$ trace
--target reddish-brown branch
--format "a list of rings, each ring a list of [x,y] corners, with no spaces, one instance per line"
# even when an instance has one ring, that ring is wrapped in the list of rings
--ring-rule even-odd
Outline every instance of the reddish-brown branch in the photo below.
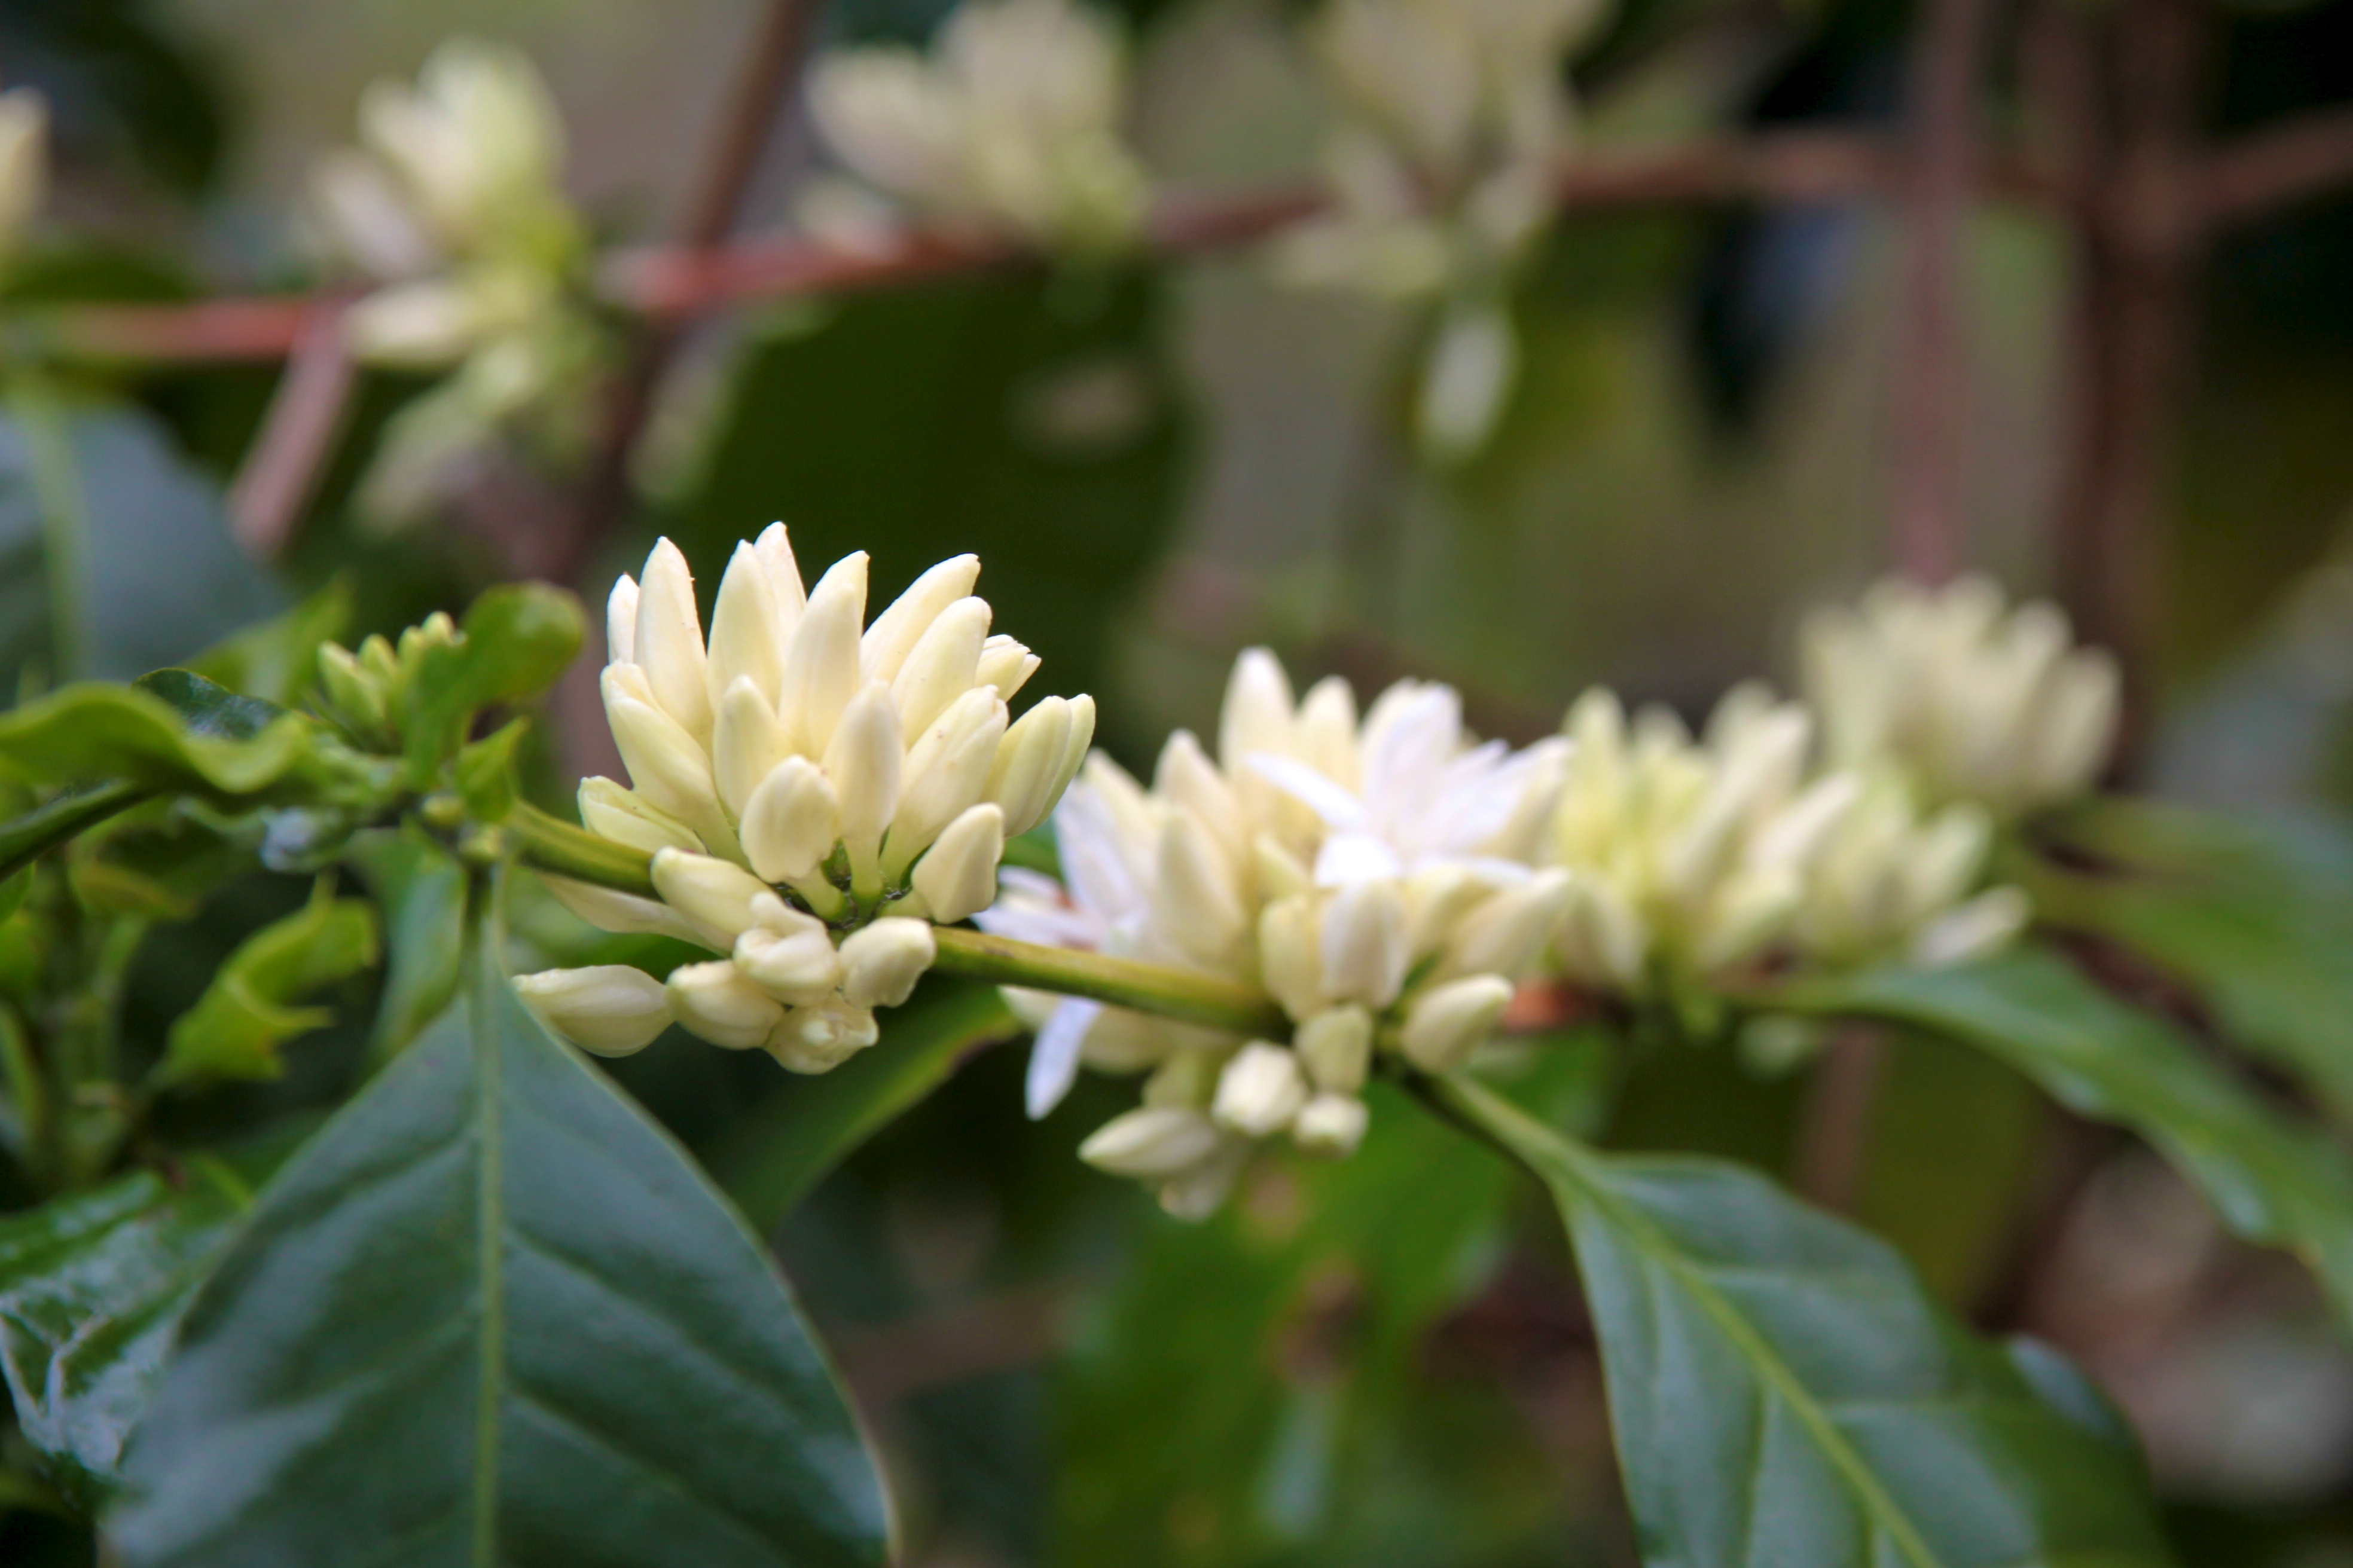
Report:
[[[333,447],[356,375],[337,311],[313,310],[286,364],[260,429],[230,489],[227,501],[233,533],[249,553],[266,560],[284,552]]]
[[[2193,174],[2195,214],[2201,226],[2211,230],[2246,221],[2353,184],[2353,108],[2340,108],[2305,115],[2278,127],[2249,132],[2204,154]]]

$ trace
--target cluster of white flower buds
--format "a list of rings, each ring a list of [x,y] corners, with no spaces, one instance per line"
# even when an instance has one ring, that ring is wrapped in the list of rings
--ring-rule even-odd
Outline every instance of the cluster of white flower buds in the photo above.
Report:
[[[543,426],[542,437],[560,440],[580,414],[583,374],[604,352],[603,336],[574,295],[589,235],[560,186],[565,137],[553,101],[529,59],[512,48],[458,38],[435,50],[414,86],[388,79],[372,85],[359,106],[361,146],[332,153],[314,171],[312,205],[324,239],[342,259],[381,286],[345,312],[343,326],[353,353],[371,363],[421,369],[461,365],[446,385],[403,411],[366,484],[365,503],[395,521],[418,513],[453,482],[490,432],[518,424]]]
[[[22,249],[25,238],[47,194],[48,110],[46,99],[35,89],[17,88],[0,92],[0,262],[15,257]]]
[[[1925,818],[1902,790],[1845,769],[1813,770],[1813,721],[1807,710],[1747,685],[1725,696],[1697,742],[1672,712],[1650,709],[1629,722],[1615,695],[1597,689],[1573,705],[1565,727],[1576,749],[1543,856],[1572,875],[1556,951],[1560,973],[1585,988],[1633,998],[1720,982],[1767,959],[1845,965],[1889,959],[1959,963],[2006,943],[2029,912],[2015,889],[1978,892],[1991,842],[1990,822],[1981,807],[1957,802]]]
[[[1066,882],[1008,872],[1006,896],[981,921],[1002,935],[1100,951],[1262,984],[1293,1023],[1290,1040],[1252,1039],[1069,1000],[1043,1011],[1031,1067],[1030,1111],[1041,1115],[1061,1096],[1081,1061],[1108,1072],[1149,1071],[1142,1106],[1100,1129],[1081,1150],[1091,1163],[1153,1184],[1172,1213],[1199,1216],[1222,1200],[1258,1142],[1283,1135],[1312,1153],[1349,1153],[1366,1131],[1361,1091],[1380,1051],[1435,1072],[1456,1067],[1496,1026],[1518,980],[1536,966],[1564,904],[1568,877],[1530,866],[1567,752],[1556,740],[1518,752],[1464,735],[1457,695],[1446,687],[1404,681],[1382,695],[1359,723],[1353,692],[1338,679],[1322,681],[1299,702],[1273,657],[1253,649],[1238,663],[1226,696],[1214,761],[1188,732],[1171,737],[1148,790],[1097,757],[1055,817]]]
[[[1069,0],[969,0],[945,20],[929,57],[898,45],[834,50],[818,64],[808,89],[814,121],[839,157],[872,191],[934,223],[1008,234],[1040,248],[1097,254],[1120,249],[1137,237],[1148,193],[1143,170],[1121,139],[1129,94],[1124,40],[1107,17]],[[831,182],[814,188],[803,212],[818,234],[857,246],[889,224],[890,211],[863,192]]]
[[[1885,770],[1929,802],[1970,801],[2005,816],[2028,811],[2089,789],[2109,760],[2118,720],[2120,679],[2116,663],[2105,650],[2076,647],[2063,611],[2045,602],[2009,608],[2000,586],[1986,576],[1968,574],[1936,590],[1894,578],[1873,586],[1854,608],[1820,611],[1808,622],[1803,639],[1805,696],[1823,719],[1828,753],[1836,764]]]
[[[867,556],[846,556],[806,591],[783,525],[737,547],[717,595],[706,645],[687,562],[667,539],[656,544],[640,581],[620,578],[609,601],[604,705],[632,786],[591,777],[580,786],[580,815],[590,832],[650,853],[659,901],[551,878],[557,897],[601,930],[673,934],[727,956],[676,969],[664,983],[628,966],[551,972],[519,981],[526,998],[555,1029],[589,1049],[615,1055],[642,1047],[672,1021],[723,1047],[765,1048],[794,1071],[822,1072],[877,1037],[872,1008],[902,1002],[935,955],[930,923],[964,921],[994,900],[1005,840],[1044,821],[1087,753],[1095,718],[1091,698],[1045,698],[1011,723],[1008,705],[1039,663],[1023,644],[990,632],[990,607],[973,595],[979,563],[967,554],[937,564],[866,626]]]

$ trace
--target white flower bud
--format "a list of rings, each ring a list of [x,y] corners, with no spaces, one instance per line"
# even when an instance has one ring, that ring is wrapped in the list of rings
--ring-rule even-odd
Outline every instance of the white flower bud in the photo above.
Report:
[[[712,768],[716,790],[723,805],[741,822],[750,796],[786,753],[786,739],[769,700],[748,677],[739,676],[720,700],[712,742]]]
[[[731,951],[737,937],[754,922],[752,902],[771,890],[758,879],[731,862],[667,847],[654,854],[651,869],[652,881],[664,900],[702,931],[705,943],[722,952]]]
[[[1309,1099],[1309,1087],[1297,1058],[1288,1049],[1267,1042],[1255,1041],[1244,1046],[1227,1064],[1219,1077],[1211,1110],[1212,1119],[1230,1131],[1248,1138],[1265,1138],[1286,1128]]]
[[[1356,791],[1362,782],[1357,734],[1359,723],[1354,693],[1347,681],[1335,676],[1318,680],[1301,701],[1295,729],[1299,759],[1345,789]]]
[[[1492,880],[1460,864],[1442,864],[1419,869],[1406,879],[1403,889],[1408,906],[1408,950],[1419,955],[1442,949],[1466,914],[1495,890]]]
[[[941,714],[913,747],[906,759],[901,799],[890,830],[888,869],[894,878],[933,842],[952,820],[980,801],[1006,729],[1005,708],[991,688],[967,689]]]
[[[1156,929],[1187,954],[1204,963],[1220,963],[1230,958],[1245,930],[1247,918],[1230,864],[1208,833],[1198,821],[1182,813],[1171,816],[1162,826],[1151,902]]]
[[[1569,873],[1554,868],[1538,873],[1526,882],[1503,888],[1470,910],[1455,927],[1450,965],[1456,973],[1492,973],[1517,978],[1533,969],[1568,901]]]
[[[1054,782],[1063,764],[1072,723],[1071,705],[1064,699],[1048,696],[1010,726],[998,745],[986,785],[986,798],[998,805],[1005,812],[1008,837],[1029,830],[1045,818],[1055,798]]]
[[[614,738],[638,795],[688,826],[710,848],[733,844],[733,837],[719,805],[707,755],[701,745],[664,711],[628,694],[637,666],[608,666],[604,678],[606,712]]]
[[[667,904],[591,884],[542,873],[542,880],[560,905],[598,930],[617,934],[654,934],[676,937],[701,945],[705,940],[701,932]]]
[[[723,700],[737,679],[748,679],[762,698],[772,722],[782,687],[784,658],[780,616],[772,579],[751,543],[739,542],[724,574],[714,606],[707,657],[710,696],[723,722]]]
[[[1041,660],[1024,645],[1006,635],[993,635],[985,641],[975,678],[976,682],[993,687],[1003,700],[1009,701],[1040,666]]]
[[[667,847],[700,853],[703,846],[685,825],[618,783],[602,777],[584,778],[578,791],[578,806],[584,826],[598,836],[651,854]]]
[[[1200,1110],[1175,1106],[1145,1106],[1123,1114],[1096,1131],[1080,1146],[1079,1158],[1109,1173],[1156,1182],[1175,1177],[1209,1157],[1221,1144],[1220,1133],[1209,1116]]]
[[[765,1046],[786,1016],[784,1007],[726,960],[680,966],[670,973],[665,990],[678,1022],[700,1037],[728,1049],[748,1049]]]
[[[1321,953],[1324,988],[1336,999],[1361,1001],[1377,1009],[1395,1000],[1410,963],[1404,898],[1397,884],[1386,879],[1355,882],[1335,890],[1322,911]]]
[[[1271,902],[1261,914],[1258,930],[1261,978],[1266,988],[1294,1019],[1313,1016],[1325,1006],[1319,937],[1320,930],[1315,894],[1303,893]]]
[[[2028,896],[2016,887],[1996,887],[1945,911],[1922,930],[1913,942],[1911,963],[1921,968],[1955,967],[1974,962],[2007,947],[2030,923],[2032,912]]]
[[[839,802],[841,840],[848,848],[854,875],[877,866],[880,842],[896,810],[901,789],[903,746],[896,711],[886,685],[873,681],[849,702],[824,755],[823,767]]]
[[[841,987],[844,1000],[855,1007],[895,1006],[903,1003],[937,956],[937,947],[930,926],[923,921],[893,917],[876,921],[842,940],[839,952],[843,971]]]
[[[588,1051],[609,1057],[626,1056],[645,1047],[673,1021],[663,984],[641,971],[628,965],[600,965],[567,970],[556,970],[515,976],[513,986],[531,1011],[553,1032]]]
[[[706,673],[706,656],[691,571],[682,553],[666,538],[661,538],[649,554],[641,579],[632,662],[644,670],[659,706],[700,742],[709,740],[713,718]]]
[[[1260,833],[1251,843],[1252,858],[1259,877],[1261,896],[1271,901],[1311,891],[1314,886],[1311,869],[1282,846],[1271,834]]]
[[[1219,756],[1230,771],[1236,769],[1251,754],[1290,755],[1293,748],[1293,698],[1290,683],[1279,661],[1264,647],[1245,649],[1237,658],[1222,703],[1219,731]]]
[[[1557,935],[1562,953],[1578,979],[1630,989],[1641,984],[1651,940],[1646,923],[1616,889],[1593,877],[1576,877],[1572,881],[1568,901]]]
[[[922,635],[890,683],[905,733],[920,734],[953,702],[971,690],[991,617],[990,606],[982,599],[966,596],[948,605]]]
[[[754,870],[766,881],[780,882],[807,878],[828,857],[840,836],[839,805],[832,785],[819,766],[797,755],[777,764],[746,801],[742,822],[743,845]]]
[[[607,648],[608,664],[634,664],[635,629],[640,597],[638,584],[632,577],[625,574],[617,578],[609,595],[607,609]]]
[[[954,820],[916,866],[913,877],[913,889],[925,900],[932,920],[944,924],[956,923],[988,907],[997,896],[997,868],[1005,851],[1004,814],[996,804],[984,803],[971,807]]]
[[[1224,1203],[1246,1165],[1250,1151],[1250,1142],[1226,1138],[1209,1155],[1164,1183],[1155,1194],[1164,1211],[1173,1218],[1187,1223],[1198,1223],[1209,1217]]]
[[[773,893],[765,893],[754,900],[754,923],[737,938],[732,952],[737,968],[775,998],[788,1005],[804,1005],[824,1001],[842,982],[842,963],[828,929],[816,918],[788,906]]]
[[[1310,1100],[1292,1123],[1293,1140],[1303,1152],[1324,1158],[1343,1158],[1353,1153],[1361,1142],[1368,1125],[1368,1111],[1363,1100],[1343,1093],[1320,1093]]]
[[[786,1069],[800,1074],[817,1074],[831,1070],[852,1055],[876,1043],[880,1029],[871,1011],[839,1000],[789,1011],[767,1045],[771,1055]]]
[[[946,608],[970,595],[980,570],[977,556],[965,553],[939,563],[919,576],[874,622],[863,637],[861,650],[862,678],[866,680],[893,681],[923,636]]]
[[[824,755],[844,710],[860,688],[859,637],[865,598],[868,558],[862,551],[836,563],[818,582],[787,647],[778,713],[796,753],[813,758]]]
[[[1401,1037],[1402,1049],[1409,1061],[1426,1072],[1440,1073],[1457,1068],[1499,1023],[1513,995],[1512,984],[1499,976],[1481,974],[1434,987],[1418,996],[1408,1012]]]
[[[754,543],[754,553],[769,581],[776,619],[777,646],[781,653],[789,648],[790,640],[807,606],[807,594],[785,524],[772,521]]]
[[[1367,1077],[1375,1029],[1371,1015],[1362,1006],[1347,1005],[1325,1010],[1307,1019],[1296,1032],[1294,1047],[1317,1090],[1350,1097],[1361,1092]]]

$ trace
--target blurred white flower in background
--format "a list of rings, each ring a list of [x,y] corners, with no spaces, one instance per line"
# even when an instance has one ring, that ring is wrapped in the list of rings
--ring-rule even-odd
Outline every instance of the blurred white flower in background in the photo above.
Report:
[[[819,131],[838,156],[865,184],[926,220],[1008,234],[1042,249],[1100,255],[1134,242],[1145,216],[1149,188],[1143,170],[1121,137],[1130,89],[1124,44],[1110,18],[1069,0],[968,0],[946,18],[929,55],[898,45],[830,50],[816,66],[809,86],[809,104]],[[813,190],[803,214],[820,233],[856,245],[887,221],[887,215],[836,182]]]
[[[2119,713],[2119,673],[2106,650],[2075,647],[2066,617],[2055,605],[2037,601],[2010,610],[2001,588],[1988,577],[1969,574],[1937,590],[1894,578],[1877,584],[1853,607],[1820,611],[1807,623],[1802,646],[1805,696],[1821,716],[1830,760],[1840,765],[1891,773],[1932,803],[1970,801],[2006,817],[2090,791],[2113,752]]]
[[[579,787],[582,822],[593,833],[650,853],[659,901],[549,878],[559,900],[602,930],[670,933],[726,956],[673,971],[667,983],[592,969],[525,977],[522,994],[555,1028],[586,1047],[613,1053],[642,1047],[673,1020],[722,1047],[766,1049],[794,1071],[824,1071],[876,1038],[873,1008],[901,1003],[936,953],[929,922],[965,920],[994,900],[1005,839],[1044,820],[1087,752],[1094,720],[1091,699],[1045,698],[1013,723],[1007,705],[1039,664],[1025,646],[989,632],[990,606],[971,594],[980,565],[970,554],[938,563],[866,625],[867,556],[850,554],[806,591],[784,526],[738,546],[720,587],[706,641],[686,560],[667,539],[657,543],[640,579],[619,578],[609,601],[604,705],[632,785],[590,777]]]
[[[1275,254],[1281,274],[1300,284],[1345,287],[1389,300],[1441,300],[1425,353],[1416,425],[1424,447],[1440,460],[1462,458],[1482,447],[1508,400],[1520,357],[1505,300],[1513,275],[1549,217],[1556,162],[1569,144],[1572,118],[1562,60],[1604,14],[1599,0],[1330,0],[1310,28],[1310,43],[1340,116],[1324,155],[1333,209],[1282,235]]]
[[[47,200],[48,183],[48,112],[46,100],[37,89],[18,87],[0,93],[0,263],[19,255],[34,219]]]
[[[1106,1072],[1149,1072],[1141,1106],[1097,1131],[1081,1153],[1098,1167],[1150,1183],[1170,1212],[1198,1218],[1221,1202],[1258,1142],[1285,1135],[1311,1153],[1348,1153],[1367,1126],[1361,1092],[1378,1051],[1392,1051],[1431,1071],[1457,1065],[1494,1028],[1519,977],[1534,967],[1559,915],[1567,878],[1526,865],[1551,807],[1566,748],[1553,741],[1519,753],[1464,733],[1457,694],[1443,686],[1408,680],[1385,692],[1360,723],[1347,684],[1326,679],[1298,701],[1273,656],[1252,649],[1239,659],[1224,700],[1215,760],[1186,731],[1170,738],[1147,790],[1104,758],[1093,759],[1054,817],[1064,881],[1008,871],[1003,898],[980,919],[989,931],[1264,984],[1295,1025],[1291,1041],[1251,1040],[1084,1002],[1015,995],[1039,1026],[1029,1091],[1033,1116],[1051,1108],[1082,1062]]]
[[[415,370],[456,369],[444,384],[398,415],[363,489],[363,504],[383,521],[407,521],[444,500],[465,481],[470,467],[504,436],[517,436],[554,462],[578,453],[587,435],[588,395],[608,351],[605,332],[584,304],[579,289],[588,253],[588,233],[561,187],[565,137],[554,103],[537,72],[517,49],[460,38],[438,47],[414,85],[383,80],[370,87],[359,106],[361,146],[328,154],[314,172],[312,210],[333,254],[379,286],[345,314],[352,352],[367,363]]]

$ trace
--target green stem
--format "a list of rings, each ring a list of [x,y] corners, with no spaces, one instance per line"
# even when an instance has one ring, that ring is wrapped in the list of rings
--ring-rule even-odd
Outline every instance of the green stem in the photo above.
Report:
[[[69,790],[32,811],[0,826],[0,881],[30,865],[43,852],[153,796],[153,790],[123,780]]]
[[[1262,991],[1219,977],[1092,953],[1025,942],[956,927],[935,927],[938,971],[977,980],[1087,998],[1178,1021],[1250,1036],[1287,1038],[1292,1026],[1281,1008]],[[582,830],[522,804],[505,819],[524,863],[540,870],[645,898],[656,898],[649,855]]]
[[[71,438],[47,383],[32,373],[17,376],[10,398],[25,440],[31,484],[43,522],[47,594],[58,682],[79,679],[88,673],[88,639],[84,618],[83,545],[89,532],[87,507]]]

